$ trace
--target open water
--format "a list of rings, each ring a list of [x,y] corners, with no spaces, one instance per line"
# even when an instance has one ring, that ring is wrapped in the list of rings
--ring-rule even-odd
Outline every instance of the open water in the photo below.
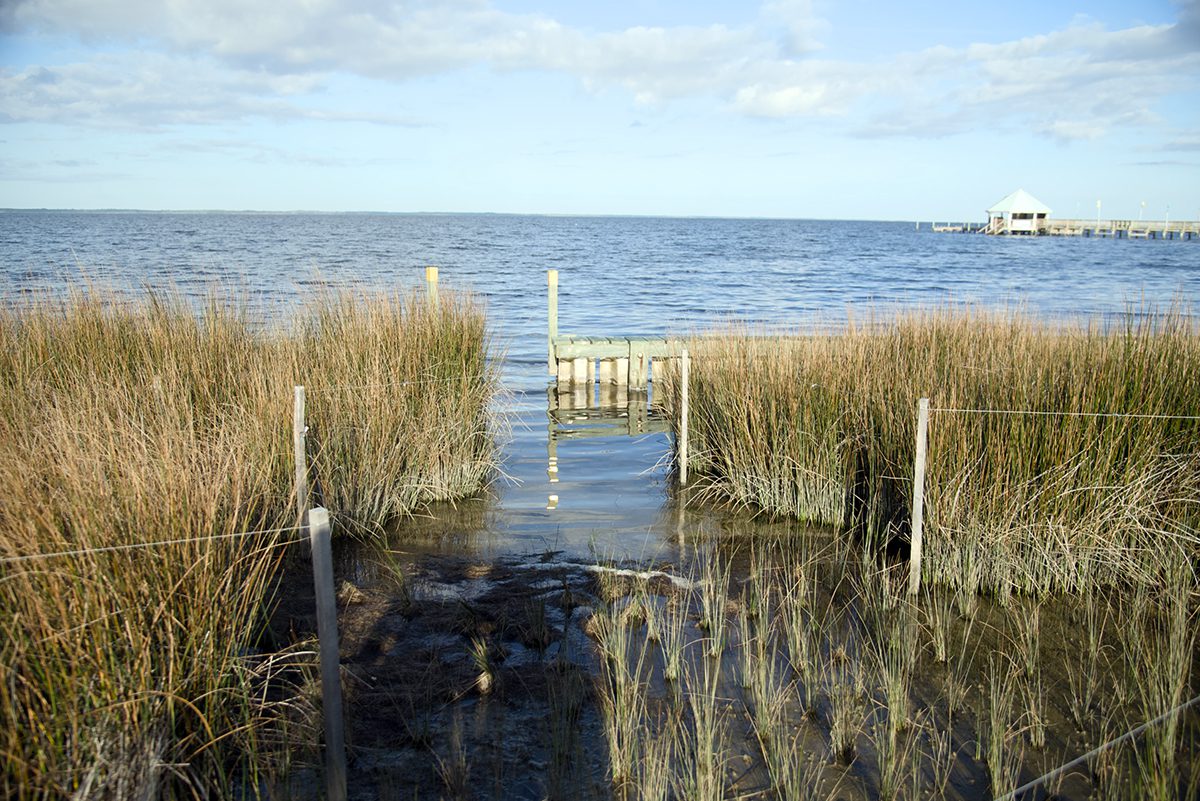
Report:
[[[497,353],[503,353],[511,438],[505,445],[507,475],[487,497],[444,511],[425,524],[441,533],[469,531],[452,546],[493,553],[554,549],[576,554],[591,550],[649,558],[668,545],[681,522],[665,480],[666,435],[624,435],[620,410],[608,410],[614,436],[558,442],[558,476],[547,471],[546,269],[560,270],[560,330],[565,333],[678,333],[736,320],[783,328],[837,325],[868,307],[976,303],[988,306],[1020,305],[1047,317],[1108,317],[1133,306],[1200,300],[1200,242],[1058,238],[1024,239],[935,233],[907,222],[455,215],[75,212],[0,211],[0,296],[59,289],[82,280],[133,291],[152,286],[200,295],[215,287],[235,290],[270,314],[280,314],[323,284],[395,290],[422,284],[424,265],[439,265],[443,290],[469,289],[485,299]],[[596,414],[584,414],[581,425],[594,423]]]

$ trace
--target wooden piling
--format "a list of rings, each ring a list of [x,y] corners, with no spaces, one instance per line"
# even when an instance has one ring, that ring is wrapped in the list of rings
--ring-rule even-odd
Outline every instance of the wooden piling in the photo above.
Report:
[[[923,528],[924,482],[925,477],[928,422],[929,414],[929,398],[920,398],[919,405],[915,457],[910,546],[910,560],[909,595],[915,596],[920,590]]]
[[[678,447],[679,479],[681,486],[686,485],[688,480],[688,433],[689,391],[689,358],[687,348],[682,348],[681,353],[681,417]]]
[[[573,359],[573,372],[572,379],[573,383],[579,386],[583,386],[587,383],[589,375],[588,367],[592,360],[582,357]]]
[[[428,297],[431,304],[436,307],[439,303],[438,288],[438,268],[435,266],[428,266],[425,270],[425,275],[428,292]]]
[[[557,369],[554,344],[554,340],[558,335],[558,270],[548,270],[547,274],[548,278],[548,370],[551,375],[555,374]]]
[[[629,385],[631,389],[642,390],[646,388],[648,375],[646,351],[647,347],[644,341],[630,339],[628,347],[629,371]]]
[[[616,382],[617,386],[627,388],[629,383],[629,370],[630,360],[626,357],[619,357],[614,359],[615,367]]]
[[[345,801],[347,794],[347,780],[337,623],[336,596],[334,583],[329,516],[325,508],[317,507],[309,511],[309,522],[314,582],[316,597],[322,699],[325,739],[325,780],[327,801]]]
[[[307,428],[305,422],[305,386],[294,386],[293,432],[295,489],[297,516],[297,525],[304,525],[309,501],[306,450],[306,442]]]

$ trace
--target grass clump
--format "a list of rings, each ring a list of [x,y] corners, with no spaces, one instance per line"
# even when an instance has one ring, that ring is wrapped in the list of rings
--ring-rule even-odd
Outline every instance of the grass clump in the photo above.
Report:
[[[304,311],[296,328],[279,328],[218,297],[193,308],[179,298],[151,295],[131,304],[94,290],[0,306],[0,521],[0,601],[0,638],[7,679],[0,686],[3,794],[15,798],[196,796],[256,795],[264,775],[282,770],[296,741],[315,742],[314,715],[303,691],[305,657],[283,660],[256,648],[285,544],[306,535],[295,529],[290,423],[293,384],[309,386],[310,456],[320,500],[342,521],[373,528],[425,500],[471,492],[483,479],[491,457],[485,422],[492,381],[485,367],[482,313],[469,301],[445,301],[438,309],[412,298],[326,296]],[[42,560],[13,561],[30,553],[86,552]],[[105,550],[142,543],[180,540],[173,544],[133,550]],[[411,381],[399,390],[369,387]]]
[[[1200,332],[1183,310],[1130,314],[1118,324],[1050,325],[1021,314],[952,309],[906,313],[821,336],[764,337],[740,328],[687,343],[695,365],[690,378],[690,472],[707,495],[774,513],[867,533],[880,540],[906,535],[910,512],[917,401],[924,395],[931,399],[925,509],[925,571],[931,578],[997,593],[1067,591],[1128,581],[1152,583],[1197,549],[1200,502],[1200,423],[1193,419],[1200,390]],[[666,406],[675,415],[677,376],[666,370]],[[1036,414],[980,413],[950,410],[1022,411]]]

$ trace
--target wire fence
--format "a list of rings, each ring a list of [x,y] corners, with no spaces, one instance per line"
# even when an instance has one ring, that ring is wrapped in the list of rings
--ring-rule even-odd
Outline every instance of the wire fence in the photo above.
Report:
[[[191,537],[133,543],[50,552],[36,553],[0,558],[0,565],[51,559],[85,556],[107,553],[124,552],[159,547],[227,540],[285,533],[308,529],[307,524],[294,526]],[[280,547],[303,541],[304,537],[273,544]]]
[[[1023,785],[1008,793],[997,797],[994,801],[1014,801],[1018,798],[1069,770],[1093,759],[1101,753],[1137,736],[1152,727],[1167,720],[1173,716],[1200,702],[1200,696],[1196,696],[1161,715],[1140,725],[1043,775],[1034,780]]]
[[[1139,413],[1061,411],[1053,410],[966,408],[940,407],[930,406],[929,412],[1022,416],[1074,417],[1093,418],[1112,418],[1162,420],[1200,421],[1200,415],[1178,415]]]

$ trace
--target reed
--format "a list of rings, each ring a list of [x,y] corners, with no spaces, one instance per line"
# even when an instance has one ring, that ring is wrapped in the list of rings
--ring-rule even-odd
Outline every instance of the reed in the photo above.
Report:
[[[724,771],[726,762],[727,713],[718,695],[720,672],[715,660],[702,658],[689,665],[687,681],[686,704],[692,724],[679,726],[676,753],[680,768],[675,775],[676,796],[697,801],[717,801],[725,797]]]
[[[848,640],[835,645],[831,644],[826,656],[822,672],[826,683],[825,692],[829,708],[828,717],[831,747],[835,757],[844,765],[849,765],[854,759],[857,752],[857,741],[866,719],[866,684],[865,669],[853,643]]]
[[[605,737],[608,745],[610,778],[615,787],[623,787],[638,779],[638,765],[641,760],[647,703],[644,683],[648,665],[649,648],[647,639],[638,636],[631,618],[618,601],[603,606],[596,611],[592,628],[603,657],[601,675],[597,683],[597,694],[600,698]]]
[[[1023,757],[1019,733],[1013,722],[1014,711],[1013,702],[1017,672],[1004,665],[1005,660],[988,658],[986,712],[982,722],[981,740],[991,782],[992,796],[996,797],[1009,793],[1018,786]]]
[[[660,642],[663,658],[663,673],[665,681],[677,687],[677,682],[681,679],[688,621],[689,605],[688,595],[677,594],[670,597],[660,606],[656,606],[655,616],[659,618],[656,627],[660,635]]]
[[[719,658],[725,649],[727,636],[726,626],[727,622],[726,615],[730,577],[730,567],[727,558],[722,558],[715,550],[705,558],[703,563],[700,595],[701,607],[701,618],[698,625],[706,632],[706,651],[711,658]]]
[[[688,342],[692,357],[690,434],[695,490],[758,509],[889,537],[904,531],[909,513],[917,399],[931,397],[925,528],[926,575],[939,580],[1000,593],[1079,590],[1091,584],[1157,580],[1168,566],[1195,552],[1200,488],[1200,425],[1194,420],[1091,416],[1112,413],[1193,417],[1200,390],[1200,335],[1183,308],[1160,311],[1131,310],[1119,324],[1050,325],[1019,313],[965,309],[907,312],[822,336],[765,337],[737,327]],[[942,411],[936,409],[1032,410],[1070,416],[983,414]]]
[[[1141,719],[1148,720],[1170,713],[1188,698],[1197,643],[1195,598],[1197,591],[1196,575],[1189,566],[1176,571],[1168,583],[1157,594],[1139,593],[1130,601],[1129,622],[1121,628],[1128,683],[1135,691],[1134,707],[1139,710]],[[1170,798],[1178,789],[1178,748],[1183,715],[1177,712],[1146,732],[1146,747],[1135,752],[1136,778],[1142,794],[1148,798]]]
[[[341,521],[374,528],[423,500],[476,488],[491,454],[484,426],[489,389],[481,311],[469,301],[445,300],[437,311],[413,298],[325,297],[300,314],[297,325],[273,326],[218,296],[194,308],[179,298],[151,295],[130,304],[102,291],[78,291],[63,299],[37,298],[0,307],[0,520],[0,558],[287,528],[295,523],[289,426],[293,384],[308,384],[317,494]],[[262,678],[271,658],[254,650],[286,543],[306,534],[294,530],[4,565],[0,589],[0,636],[8,678],[0,688],[0,746],[4,752],[3,792],[7,797],[126,796],[130,787],[148,794],[222,796],[249,793],[285,759],[290,735],[309,736],[287,720],[300,702],[267,703]],[[383,390],[348,390],[428,373],[428,347],[436,353],[438,382],[397,394],[403,413],[386,403]]]
[[[1087,729],[1091,720],[1098,712],[1098,703],[1102,678],[1109,666],[1104,641],[1105,632],[1109,624],[1111,612],[1107,603],[1100,597],[1098,592],[1088,592],[1084,600],[1083,623],[1085,639],[1081,647],[1065,651],[1065,673],[1069,690],[1068,696],[1071,716],[1080,733]]]

